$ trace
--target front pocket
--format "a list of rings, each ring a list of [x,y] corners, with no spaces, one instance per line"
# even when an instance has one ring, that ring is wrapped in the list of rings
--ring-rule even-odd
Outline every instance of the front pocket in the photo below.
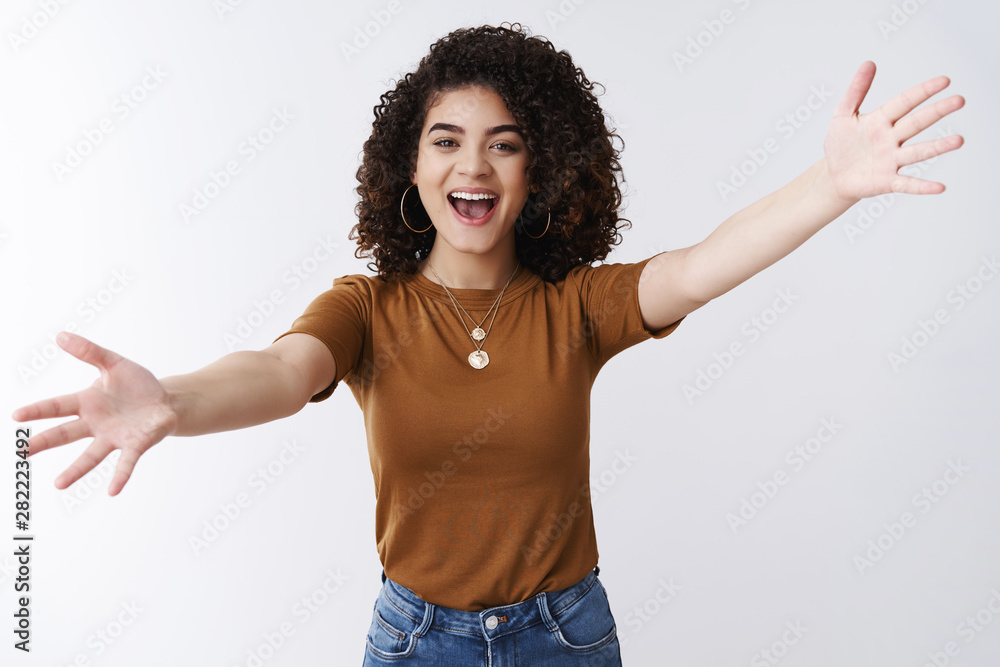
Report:
[[[554,611],[550,609],[550,615],[557,626],[553,634],[558,643],[567,649],[576,652],[594,651],[603,647],[615,640],[617,633],[616,625],[603,587],[597,579],[584,595],[564,607]]]
[[[367,640],[368,645],[377,656],[386,659],[407,657],[412,651],[414,638],[391,624],[381,615],[376,607],[373,614],[373,619],[368,633]]]
[[[574,643],[567,639],[563,631],[561,626],[554,632],[557,641],[566,649],[576,652],[584,652],[595,651],[604,647],[614,640],[616,636],[616,628],[613,624],[609,632],[600,639],[589,644],[582,645]],[[579,639],[574,641],[580,641]]]

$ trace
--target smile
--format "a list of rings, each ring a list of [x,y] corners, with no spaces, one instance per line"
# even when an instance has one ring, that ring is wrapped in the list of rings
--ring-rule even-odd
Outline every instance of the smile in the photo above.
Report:
[[[452,211],[458,221],[463,224],[470,225],[483,225],[489,221],[497,207],[499,196],[475,195],[463,192],[454,192],[447,197]]]

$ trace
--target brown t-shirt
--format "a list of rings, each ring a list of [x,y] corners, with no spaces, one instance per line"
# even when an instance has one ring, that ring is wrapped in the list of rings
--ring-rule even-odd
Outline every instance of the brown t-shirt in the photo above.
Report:
[[[476,348],[444,289],[419,273],[388,281],[360,274],[335,279],[332,288],[316,297],[285,334],[304,331],[327,344],[338,365],[336,381],[309,400],[316,402],[329,398],[339,380],[347,382],[363,412],[376,497],[376,544],[386,575],[431,603],[470,611],[519,602],[538,593],[566,588],[584,578],[599,560],[589,492],[590,391],[600,367],[615,354],[645,339],[666,337],[683,319],[652,334],[643,327],[637,296],[638,278],[647,260],[638,263],[575,267],[562,281],[553,284],[522,268],[508,286],[482,349],[490,356],[488,366],[477,371],[467,359]],[[500,290],[452,289],[457,300],[479,323],[495,300]]]

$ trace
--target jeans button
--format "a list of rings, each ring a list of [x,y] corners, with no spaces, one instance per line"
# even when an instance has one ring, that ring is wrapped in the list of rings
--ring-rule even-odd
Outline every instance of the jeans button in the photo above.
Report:
[[[497,627],[499,622],[496,616],[491,615],[485,619],[485,624],[488,630],[492,630]]]

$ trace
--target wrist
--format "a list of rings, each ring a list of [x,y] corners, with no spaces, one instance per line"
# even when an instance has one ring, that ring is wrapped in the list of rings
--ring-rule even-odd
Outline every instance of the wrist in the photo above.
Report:
[[[861,198],[842,194],[838,190],[829,169],[829,164],[825,156],[814,165],[816,172],[813,184],[814,194],[821,197],[830,204],[831,208],[838,211],[837,215],[841,214],[858,202]]]
[[[193,404],[196,397],[191,391],[174,386],[171,378],[167,378],[160,381],[166,393],[164,423],[166,430],[165,436],[179,436],[190,435],[186,431],[186,427],[190,424]]]

